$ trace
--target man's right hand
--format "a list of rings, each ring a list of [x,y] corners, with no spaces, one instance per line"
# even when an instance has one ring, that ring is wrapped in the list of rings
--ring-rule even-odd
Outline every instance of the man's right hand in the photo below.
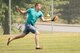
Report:
[[[20,9],[17,5],[16,7],[16,11],[19,11]]]
[[[27,13],[25,10],[21,9],[17,6],[16,5],[16,10],[23,14]]]

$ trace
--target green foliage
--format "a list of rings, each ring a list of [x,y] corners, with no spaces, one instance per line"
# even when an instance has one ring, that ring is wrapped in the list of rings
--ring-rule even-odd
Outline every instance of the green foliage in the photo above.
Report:
[[[80,7],[79,2],[80,0],[53,0],[53,3],[54,8],[52,9],[54,9],[53,13],[55,14],[53,15],[59,15],[61,19],[68,20],[66,21],[70,22],[68,21],[73,22],[72,20],[76,21],[74,20],[77,19],[78,20],[80,16],[79,15],[80,12],[78,11],[80,10],[79,7]],[[52,10],[51,7],[52,3],[51,5],[52,1],[52,0],[11,0],[12,2],[11,1],[12,5],[11,3],[12,8],[11,6],[12,10],[12,23],[15,22],[17,22],[16,18],[18,17],[16,16],[25,17],[23,16],[18,12],[16,11],[16,7],[17,5],[20,9],[21,8],[25,10],[31,7],[34,7],[35,3],[38,2],[42,3],[43,6],[42,11],[46,17],[47,14],[50,14],[50,16],[52,11],[50,10]],[[2,21],[4,17],[5,17],[3,13],[5,12],[5,9],[8,9],[8,1],[6,0],[0,0],[1,1],[0,4],[0,13],[1,17],[0,15],[1,19],[0,17],[0,23]],[[23,21],[22,20],[22,22],[23,22]],[[79,21],[78,22],[79,24]]]
[[[67,24],[73,23],[71,24],[80,23],[80,14],[79,16],[80,12],[80,7],[79,3],[80,5],[80,0],[53,0],[53,13],[54,15],[58,15],[60,17],[60,21],[63,20],[63,23],[69,23]],[[40,2],[43,6],[42,10],[40,10],[44,13],[45,17],[47,14],[53,15],[51,14],[52,10],[52,7],[51,9],[52,4],[52,0],[11,0],[11,9],[12,15],[11,13],[12,19],[11,17],[12,21],[12,24],[18,22],[20,22],[24,23],[25,19],[22,19],[26,16],[24,15],[23,15],[16,11],[16,6],[22,9],[26,10],[31,7],[35,7],[34,6],[36,2]],[[8,22],[7,21],[8,24],[4,24],[6,25],[10,25],[9,24],[9,20],[8,21],[9,18],[8,14],[9,6],[9,0],[0,0],[0,23],[3,23],[1,24],[6,23],[5,21],[6,19]],[[5,12],[7,11],[7,15],[6,13],[7,16],[5,16]],[[21,20],[19,21],[19,17]]]
[[[62,5],[59,7],[63,9],[62,10],[61,13],[60,11],[62,19],[67,20],[68,25],[69,24],[73,23],[74,25],[76,22],[77,19],[78,21],[77,20],[78,25],[80,22],[78,18],[80,17],[79,12],[80,14],[80,8],[79,10],[80,6],[80,4],[79,6],[80,2],[79,4],[80,0],[66,0],[64,1],[68,1],[67,5]]]

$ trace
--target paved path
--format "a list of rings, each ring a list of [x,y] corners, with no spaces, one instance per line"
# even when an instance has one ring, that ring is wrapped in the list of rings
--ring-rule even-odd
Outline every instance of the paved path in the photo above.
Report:
[[[44,31],[48,31],[61,32],[80,32],[80,26],[76,25],[53,25],[53,28],[52,25],[36,25],[36,27],[40,30]]]

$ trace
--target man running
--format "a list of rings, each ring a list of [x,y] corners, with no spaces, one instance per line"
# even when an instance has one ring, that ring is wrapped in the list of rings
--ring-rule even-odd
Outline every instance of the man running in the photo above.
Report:
[[[9,37],[8,40],[7,45],[9,45],[9,43],[16,39],[22,38],[26,36],[29,32],[33,32],[31,33],[35,34],[35,41],[36,49],[42,49],[39,44],[39,31],[34,27],[35,23],[38,19],[39,18],[44,22],[50,21],[54,21],[54,19],[44,19],[44,15],[43,14],[40,10],[42,7],[43,6],[39,3],[36,3],[34,8],[29,8],[29,9],[25,11],[19,8],[17,8],[18,11],[23,14],[28,14],[28,16],[26,16],[27,18],[25,25],[25,28],[22,34],[12,37]]]

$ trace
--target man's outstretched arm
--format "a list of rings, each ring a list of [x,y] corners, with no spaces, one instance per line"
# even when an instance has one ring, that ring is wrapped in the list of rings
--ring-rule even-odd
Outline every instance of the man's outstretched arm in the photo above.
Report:
[[[54,16],[51,20],[51,17],[50,19],[46,19],[43,17],[41,17],[41,20],[44,22],[54,21],[54,22],[58,21],[58,16]]]
[[[19,8],[16,8],[16,10],[23,14],[28,13],[26,11]]]
[[[51,19],[46,19],[43,17],[41,17],[41,19],[44,23],[45,22],[51,21]]]

